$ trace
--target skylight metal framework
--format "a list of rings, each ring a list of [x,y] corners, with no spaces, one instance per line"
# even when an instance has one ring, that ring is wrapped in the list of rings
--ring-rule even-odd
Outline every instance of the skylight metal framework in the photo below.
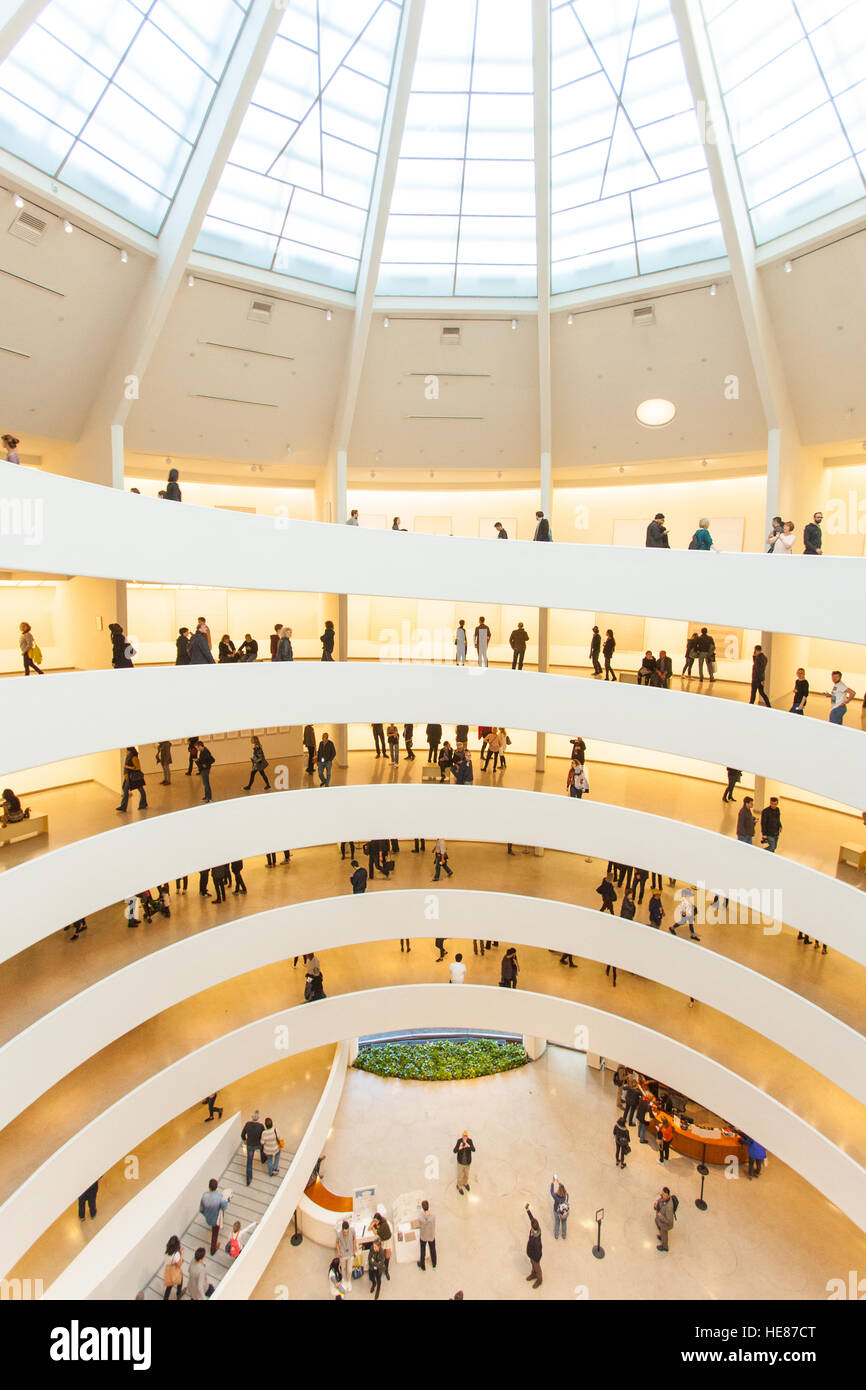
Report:
[[[402,0],[289,0],[276,39],[207,216],[196,249],[343,290],[355,290],[390,83]]]
[[[555,292],[573,290],[715,258],[725,251],[709,173],[668,0],[552,0],[552,287]]]
[[[430,0],[425,13],[378,284],[379,295],[486,295],[534,296],[536,292],[536,254],[533,121],[532,0]]]
[[[755,243],[760,245],[866,197],[866,3],[862,0],[722,0],[703,0],[703,12]]]
[[[704,265],[724,256],[724,237],[705,150],[715,135],[705,107],[692,101],[670,0],[546,0],[551,37],[546,85],[533,67],[533,18],[539,0],[427,0],[376,291],[385,298],[535,299],[539,273],[555,295],[587,296],[599,287]],[[254,0],[5,0],[0,8],[0,141],[25,184],[21,162],[80,195],[152,236],[161,237]],[[274,0],[279,26],[200,232],[196,251],[350,295],[357,290],[404,0]],[[699,0],[695,23],[706,37],[754,244],[769,247],[821,219],[858,219],[866,201],[866,0]],[[550,152],[542,155],[534,140],[536,98],[542,84],[550,87]],[[548,256],[539,256],[538,177],[544,178],[551,204]]]
[[[86,0],[51,0],[0,67],[0,146],[151,233],[159,234],[199,136],[249,8],[250,0]]]

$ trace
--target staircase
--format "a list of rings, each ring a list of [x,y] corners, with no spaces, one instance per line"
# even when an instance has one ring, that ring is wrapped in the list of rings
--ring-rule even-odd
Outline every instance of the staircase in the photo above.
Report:
[[[224,1252],[234,1221],[240,1220],[242,1227],[253,1221],[260,1222],[275,1195],[295,1155],[283,1148],[278,1172],[271,1178],[258,1153],[254,1156],[251,1186],[246,1186],[246,1146],[241,1143],[228,1166],[219,1179],[219,1187],[232,1193],[231,1201],[223,1213],[220,1241],[215,1255],[210,1254],[211,1230],[198,1210],[180,1238],[183,1254],[183,1298],[186,1299],[189,1267],[197,1248],[205,1246],[208,1281],[217,1287],[227,1271],[235,1262]],[[143,1292],[145,1301],[162,1300],[164,1295],[163,1272],[165,1265],[164,1259]],[[253,1230],[245,1235],[245,1242],[252,1238]],[[172,1300],[176,1301],[176,1294],[172,1291]]]

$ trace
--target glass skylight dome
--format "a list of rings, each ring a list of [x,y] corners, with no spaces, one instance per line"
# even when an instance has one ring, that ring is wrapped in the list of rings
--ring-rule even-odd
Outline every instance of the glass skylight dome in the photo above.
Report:
[[[698,117],[669,0],[550,0],[550,65],[539,83],[531,0],[426,0],[400,147],[387,149],[386,110],[399,63],[403,0],[286,0],[279,26],[197,238],[196,250],[349,293],[355,289],[378,173],[389,156],[396,168],[377,283],[378,293],[393,296],[537,295],[536,148],[537,93],[549,88],[549,166],[551,290],[564,293],[694,264],[726,254]],[[252,22],[251,0],[51,0],[0,66],[0,147],[157,237],[179,189],[244,25]],[[759,246],[866,197],[866,0],[700,0],[755,242]]]

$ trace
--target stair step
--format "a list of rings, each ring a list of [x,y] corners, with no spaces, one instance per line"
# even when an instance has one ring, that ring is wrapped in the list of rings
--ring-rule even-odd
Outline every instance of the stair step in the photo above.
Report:
[[[251,1185],[246,1186],[246,1150],[241,1143],[219,1179],[219,1188],[232,1191],[231,1202],[224,1212],[217,1251],[213,1256],[210,1252],[211,1231],[199,1211],[194,1214],[184,1232],[179,1236],[184,1253],[183,1270],[183,1284],[185,1289],[188,1281],[190,1262],[195,1250],[201,1246],[205,1246],[209,1282],[217,1286],[235,1261],[225,1252],[234,1221],[239,1220],[243,1227],[254,1221],[259,1222],[277,1193],[294,1155],[282,1151],[279,1172],[271,1176],[257,1155],[254,1160]],[[144,1290],[145,1301],[161,1301],[164,1295],[163,1262]]]

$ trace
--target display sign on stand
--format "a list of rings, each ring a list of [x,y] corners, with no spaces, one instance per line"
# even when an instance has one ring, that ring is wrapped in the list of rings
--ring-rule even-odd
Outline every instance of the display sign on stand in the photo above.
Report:
[[[375,1186],[367,1186],[353,1189],[353,1196],[352,1224],[359,1244],[368,1238],[368,1228],[377,1208]]]

